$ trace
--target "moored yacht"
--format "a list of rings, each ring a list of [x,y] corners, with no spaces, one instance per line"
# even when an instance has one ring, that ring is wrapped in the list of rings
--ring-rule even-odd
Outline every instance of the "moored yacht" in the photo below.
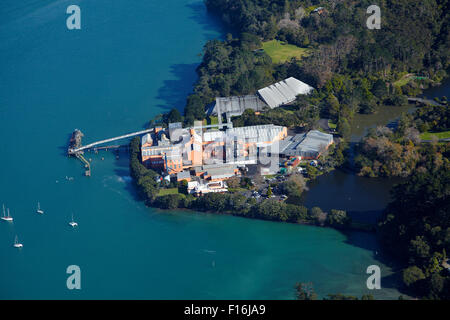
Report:
[[[19,243],[17,235],[16,235],[15,239],[14,244],[13,246],[16,248],[22,248],[23,246],[23,244],[21,243]]]
[[[72,215],[72,219],[70,223],[69,221],[69,225],[73,227],[74,227],[78,226],[77,222],[74,221],[73,214]]]
[[[5,211],[5,207],[3,204],[3,216],[0,218],[5,221],[12,222],[13,220],[14,219],[10,216],[9,207],[7,210],[7,216]]]
[[[39,201],[38,203],[36,212],[40,214],[44,214],[44,212],[45,211],[41,210]]]

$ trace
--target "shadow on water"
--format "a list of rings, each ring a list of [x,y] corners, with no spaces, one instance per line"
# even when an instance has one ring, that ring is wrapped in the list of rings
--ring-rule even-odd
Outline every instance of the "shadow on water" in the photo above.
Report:
[[[205,39],[212,39],[216,38],[220,39],[224,39],[224,35],[227,33],[237,34],[235,30],[230,29],[230,27],[225,25],[220,18],[216,15],[211,13],[207,10],[205,5],[202,0],[197,2],[186,4],[186,7],[189,8],[192,14],[188,17],[191,19],[197,24],[201,25],[203,30],[203,35]],[[217,32],[219,32],[221,36],[217,37]]]
[[[125,190],[132,196],[133,200],[138,201],[142,201],[142,200],[134,183],[131,179],[130,175],[129,162],[129,154],[128,150],[119,149],[112,152],[115,158],[114,163],[114,172],[117,176],[122,177],[130,177],[130,181],[126,181]]]
[[[397,272],[395,272],[387,276],[381,277],[381,284],[382,288],[394,289],[400,292],[404,297],[408,297],[408,295],[405,290],[403,282],[401,273]]]
[[[169,67],[173,79],[164,81],[162,86],[158,90],[156,98],[163,103],[156,105],[161,111],[161,113],[166,113],[175,107],[183,116],[186,103],[187,96],[193,92],[193,86],[198,77],[196,70],[198,63],[194,63],[190,64],[175,64]],[[147,120],[142,126],[143,130],[149,128],[149,123]]]
[[[375,225],[377,223],[381,216],[383,210],[364,210],[358,211],[354,210],[356,211],[347,211],[347,213],[352,219],[353,220],[358,222],[371,224]]]
[[[68,149],[70,142],[71,136],[72,138],[72,133],[68,133],[66,136],[66,144],[62,146],[58,146],[57,148],[58,152],[61,156],[67,156]]]
[[[376,234],[362,231],[341,231],[346,237],[345,243],[364,249],[372,253],[372,258],[379,262],[383,265],[388,267],[391,271],[386,275],[382,274],[386,274],[385,270],[381,269],[381,285],[383,289],[396,289],[402,294],[406,295],[403,289],[403,284],[401,271],[401,264],[397,262],[389,256],[385,254],[379,244]]]
[[[158,107],[166,111],[176,108],[182,113],[185,105],[187,96],[192,92],[194,82],[197,80],[197,76],[196,69],[198,65],[196,62],[191,64],[175,64],[170,67],[170,72],[175,79],[169,80],[165,80],[162,87],[158,91],[157,99],[164,101],[164,104],[158,105]]]
[[[198,78],[196,70],[201,61],[202,49],[198,53],[199,60],[197,63],[183,64],[175,64],[170,67],[170,73],[174,78],[170,80],[165,80],[159,90],[156,98],[162,101],[162,104],[157,105],[163,112],[167,112],[174,108],[178,109],[183,114],[187,96],[193,92],[193,87]],[[226,31],[225,25],[221,22],[220,18],[208,12],[202,0],[197,2],[186,4],[190,12],[189,19],[193,20],[197,24],[201,26],[202,31],[202,35],[205,41],[211,39],[223,39]],[[148,124],[147,122],[142,127],[147,128]]]

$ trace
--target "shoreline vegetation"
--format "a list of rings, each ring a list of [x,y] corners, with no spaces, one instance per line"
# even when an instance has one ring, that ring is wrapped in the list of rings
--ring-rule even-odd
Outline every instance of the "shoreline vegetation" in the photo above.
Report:
[[[270,123],[302,131],[317,129],[323,130],[322,122],[339,137],[339,142],[321,162],[324,171],[307,165],[309,179],[342,166],[353,167],[360,175],[370,177],[404,177],[406,181],[393,188],[393,199],[376,226],[359,225],[351,221],[344,210],[332,210],[327,213],[316,207],[308,209],[302,205],[300,197],[307,185],[302,176],[296,174],[276,184],[267,183],[266,199],[259,201],[246,195],[252,192],[253,182],[245,176],[233,182],[230,194],[207,194],[198,198],[186,193],[186,182],[157,184],[156,173],[140,163],[140,140],[135,138],[130,144],[130,171],[139,193],[147,205],[167,209],[182,208],[276,221],[321,225],[343,230],[347,229],[376,231],[383,250],[402,265],[403,290],[413,296],[430,299],[450,299],[450,280],[446,252],[450,250],[449,165],[450,145],[436,138],[447,138],[450,129],[447,98],[440,99],[441,106],[422,106],[412,114],[404,114],[394,128],[381,127],[371,130],[354,149],[354,164],[349,164],[349,141],[355,113],[372,114],[378,108],[393,108],[408,104],[408,97],[415,97],[449,76],[450,2],[446,0],[407,1],[393,0],[390,5],[380,4],[383,17],[381,30],[368,30],[365,25],[367,4],[348,0],[330,3],[305,0],[269,1],[245,0],[234,2],[223,0],[204,0],[208,10],[217,15],[228,25],[239,32],[237,37],[228,34],[225,40],[209,40],[204,47],[202,63],[197,67],[198,79],[182,113],[176,109],[151,119],[150,126],[179,122],[189,127],[197,119],[211,124],[218,119],[205,117],[205,107],[214,102],[215,97],[249,94],[265,86],[289,77],[300,79],[316,88],[310,95],[298,97],[294,103],[257,114],[251,110],[231,119],[235,127]],[[273,200],[272,193],[280,188],[289,196],[285,201]],[[297,298],[307,297],[301,286],[297,286]],[[330,299],[346,298],[336,293]],[[411,14],[412,4],[416,10]]]

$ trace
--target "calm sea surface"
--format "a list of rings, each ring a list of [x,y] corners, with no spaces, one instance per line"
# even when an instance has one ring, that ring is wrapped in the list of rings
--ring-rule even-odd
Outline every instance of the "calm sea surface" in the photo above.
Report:
[[[150,118],[173,107],[182,108],[196,78],[195,69],[201,59],[202,47],[208,39],[222,38],[226,32],[217,19],[208,15],[201,1],[190,0],[147,1],[105,0],[88,1],[2,0],[0,8],[0,202],[10,208],[14,220],[12,224],[0,221],[0,299],[87,299],[91,298],[134,299],[216,299],[223,298],[250,299],[292,299],[295,282],[312,282],[319,295],[338,292],[357,295],[369,292],[366,288],[366,267],[377,263],[382,269],[382,289],[372,293],[378,298],[397,298],[399,294],[392,286],[391,270],[378,260],[377,247],[374,236],[363,233],[342,234],[336,230],[189,212],[165,212],[147,208],[137,199],[130,181],[127,155],[122,153],[119,159],[109,152],[88,155],[92,160],[92,177],[85,178],[80,162],[65,155],[69,134],[77,127],[85,133],[85,143],[141,129]],[[81,6],[82,30],[69,31],[66,27],[66,8],[73,3]],[[68,290],[66,269],[70,264],[81,267],[81,290]],[[311,202],[320,206],[330,200],[331,194],[322,193]],[[15,234],[24,245],[22,251],[12,248]],[[385,205],[386,199],[376,194],[373,201],[380,207]],[[79,225],[75,230],[68,226],[72,214]],[[35,213],[38,200],[46,213],[41,216]],[[366,206],[357,210],[372,210]]]

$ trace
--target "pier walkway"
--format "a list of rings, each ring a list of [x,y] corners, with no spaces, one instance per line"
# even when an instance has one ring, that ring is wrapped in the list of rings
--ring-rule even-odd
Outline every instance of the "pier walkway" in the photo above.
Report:
[[[98,145],[114,141],[131,137],[151,132],[155,129],[152,128],[123,135],[103,140],[91,143],[90,144],[73,149],[69,149],[69,154],[77,154],[86,149],[89,149]]]

